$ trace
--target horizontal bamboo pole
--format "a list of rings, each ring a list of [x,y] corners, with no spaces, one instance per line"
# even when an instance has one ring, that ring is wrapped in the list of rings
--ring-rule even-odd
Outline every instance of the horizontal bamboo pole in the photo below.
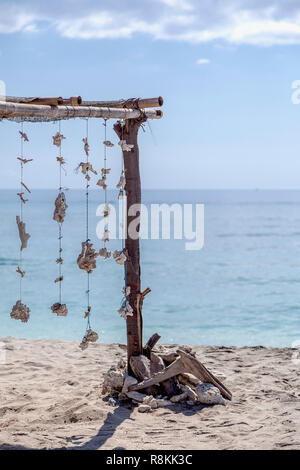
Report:
[[[45,120],[71,118],[81,117],[82,118],[102,118],[125,119],[132,119],[144,116],[150,119],[160,119],[163,114],[161,110],[150,110],[142,111],[138,109],[121,109],[105,107],[83,106],[78,106],[74,107],[70,106],[53,106],[39,105],[25,104],[6,102],[0,102],[0,118],[41,118],[45,118]]]
[[[52,97],[48,98],[40,97],[19,97],[7,96],[5,101],[14,103],[31,104],[60,105],[79,105],[86,106],[105,107],[116,108],[139,109],[149,108],[156,107],[161,107],[164,103],[162,96],[150,98],[133,98],[117,100],[105,101],[82,101],[82,98],[80,96],[76,97],[72,97],[67,99],[63,99],[62,97]]]
[[[7,96],[6,99],[7,102],[19,103],[24,104],[29,104],[50,105],[55,106],[62,105],[66,105],[77,106],[81,104],[83,99],[79,96],[65,99],[61,97],[17,97]]]
[[[140,109],[146,108],[159,107],[163,105],[163,97],[155,97],[153,98],[132,98],[125,100],[125,99],[114,101],[83,101],[82,104],[84,106],[95,106],[117,108]]]

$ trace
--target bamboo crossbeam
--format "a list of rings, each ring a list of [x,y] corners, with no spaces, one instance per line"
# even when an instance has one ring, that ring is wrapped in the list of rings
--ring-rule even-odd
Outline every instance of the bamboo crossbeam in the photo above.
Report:
[[[6,99],[7,102],[26,104],[48,105],[55,106],[62,105],[66,105],[77,106],[82,104],[82,99],[80,96],[72,97],[65,99],[61,97],[17,97],[7,96]]]
[[[149,98],[133,98],[110,101],[83,101],[82,104],[84,106],[97,106],[104,107],[119,108],[136,109],[140,109],[156,107],[161,107],[163,104],[163,99],[160,95],[159,97]]]
[[[42,118],[49,120],[75,118],[102,118],[125,119],[132,119],[144,116],[150,119],[160,119],[163,114],[161,110],[147,110],[143,111],[138,109],[124,109],[104,107],[88,106],[78,106],[74,107],[70,106],[54,106],[40,105],[26,104],[7,102],[0,102],[0,118],[40,118],[42,121]]]

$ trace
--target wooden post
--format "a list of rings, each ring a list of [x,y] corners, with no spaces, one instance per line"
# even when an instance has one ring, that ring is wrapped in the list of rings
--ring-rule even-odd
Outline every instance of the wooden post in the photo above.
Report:
[[[131,222],[140,216],[140,210],[133,216],[128,216],[128,211],[131,206],[139,207],[141,203],[141,186],[139,164],[139,150],[137,137],[139,129],[142,123],[146,121],[147,117],[140,117],[142,118],[126,120],[124,125],[119,121],[114,125],[114,129],[120,140],[125,140],[127,144],[133,144],[134,146],[131,151],[123,151],[124,166],[126,179],[126,184],[125,188],[127,199],[127,227],[125,245],[128,254],[127,271],[127,285],[131,287],[130,300],[130,304],[133,309],[133,316],[128,317],[126,321],[127,325],[127,340],[128,372],[133,374],[129,362],[131,356],[136,356],[141,355],[143,351],[142,334],[142,304],[140,270],[140,253],[139,238],[133,240],[128,234],[128,228]],[[139,232],[140,226],[138,222],[136,231]]]

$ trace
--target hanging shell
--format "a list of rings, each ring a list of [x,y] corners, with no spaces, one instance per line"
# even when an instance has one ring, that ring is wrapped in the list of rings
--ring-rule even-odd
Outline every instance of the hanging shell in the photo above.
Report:
[[[111,141],[107,140],[102,142],[104,143],[103,144],[108,147],[113,147],[114,145]]]
[[[129,286],[126,287],[126,291],[125,289],[125,285],[122,289],[123,294],[127,296],[129,296],[131,291],[131,287]]]
[[[78,166],[77,168],[80,168],[81,166],[81,170],[84,175],[87,175],[87,172],[90,171],[96,175],[97,175],[97,171],[93,168],[91,163],[89,162],[81,162]]]
[[[18,320],[20,320],[25,323],[29,320],[30,314],[30,309],[24,304],[22,304],[20,300],[18,300],[15,305],[14,305],[10,314],[11,318]]]
[[[98,254],[93,247],[93,244],[87,241],[81,243],[82,249],[77,259],[77,263],[80,269],[82,269],[89,273],[92,273],[93,269],[97,268],[96,267],[96,257],[99,256],[99,252]]]
[[[120,179],[117,185],[116,186],[117,189],[119,189],[124,187],[126,182],[125,176],[122,174],[120,177]]]
[[[123,265],[127,259],[127,258],[124,252],[122,251],[115,250],[113,253],[113,257],[115,260],[117,264]]]
[[[107,259],[111,257],[111,251],[108,251],[106,247],[104,247],[99,250],[99,255],[105,259]]]
[[[101,171],[102,175],[106,175],[110,173],[111,169],[112,168],[101,168]]]
[[[126,140],[120,140],[118,144],[121,146],[123,152],[124,151],[128,152],[131,151],[134,147],[134,145],[132,144],[128,144],[127,145]]]
[[[68,206],[66,203],[66,198],[64,192],[60,192],[57,197],[55,201],[55,208],[54,212],[53,219],[59,223],[63,223],[66,213],[66,208],[67,210]]]
[[[86,154],[87,157],[89,155],[90,147],[88,141],[88,139],[87,138],[83,138],[82,140],[84,144],[84,150]]]
[[[109,241],[109,230],[107,229],[105,229],[104,232],[102,239],[102,241],[107,242]]]
[[[85,350],[88,346],[90,342],[96,342],[99,338],[98,334],[94,331],[92,329],[88,329],[85,336],[83,337],[82,341],[79,346],[81,350]]]
[[[67,316],[68,312],[68,310],[66,306],[66,304],[61,304],[58,302],[56,303],[54,303],[51,307],[52,312],[56,314],[58,316]]]
[[[103,188],[105,191],[107,188],[106,182],[106,178],[104,175],[101,179],[100,178],[96,184]]]
[[[133,316],[133,310],[131,306],[127,300],[122,304],[121,308],[118,311],[122,317],[126,319],[127,317],[132,316]]]
[[[60,147],[63,139],[65,139],[65,138],[61,133],[57,132],[52,138],[53,138],[53,145],[58,146],[56,147]]]

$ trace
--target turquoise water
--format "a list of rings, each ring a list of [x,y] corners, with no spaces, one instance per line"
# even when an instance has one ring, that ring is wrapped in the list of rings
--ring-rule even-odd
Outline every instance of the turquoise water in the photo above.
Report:
[[[196,202],[205,204],[205,247],[200,251],[184,251],[184,240],[141,240],[142,288],[151,287],[152,293],[147,296],[144,303],[144,330],[146,338],[156,331],[161,334],[163,342],[223,345],[247,345],[288,346],[300,336],[300,191],[144,191],[143,198],[145,203],[177,202],[181,203]],[[0,267],[1,301],[0,310],[0,335],[33,338],[81,339],[85,329],[84,310],[86,305],[85,288],[86,274],[78,269],[76,261],[84,235],[84,193],[79,190],[68,191],[67,195],[69,207],[64,226],[64,267],[63,300],[68,304],[69,314],[66,318],[55,317],[49,308],[57,299],[57,286],[52,282],[57,276],[57,225],[52,219],[55,190],[34,190],[25,208],[25,221],[31,236],[28,249],[24,251],[24,267],[26,274],[23,285],[23,300],[31,309],[31,320],[25,325],[9,317],[11,307],[18,298],[18,276],[15,271],[17,267],[19,242],[15,220],[19,207],[14,190],[1,190],[0,195],[1,238]],[[112,261],[100,259],[91,279],[92,326],[100,335],[100,342],[126,342],[125,323],[117,312],[121,298],[122,268]],[[91,237],[98,248],[101,244],[95,234],[97,219],[95,212],[103,194],[92,190],[90,212]],[[119,242],[113,240],[110,247],[118,248]],[[110,193],[110,199],[116,196]]]

